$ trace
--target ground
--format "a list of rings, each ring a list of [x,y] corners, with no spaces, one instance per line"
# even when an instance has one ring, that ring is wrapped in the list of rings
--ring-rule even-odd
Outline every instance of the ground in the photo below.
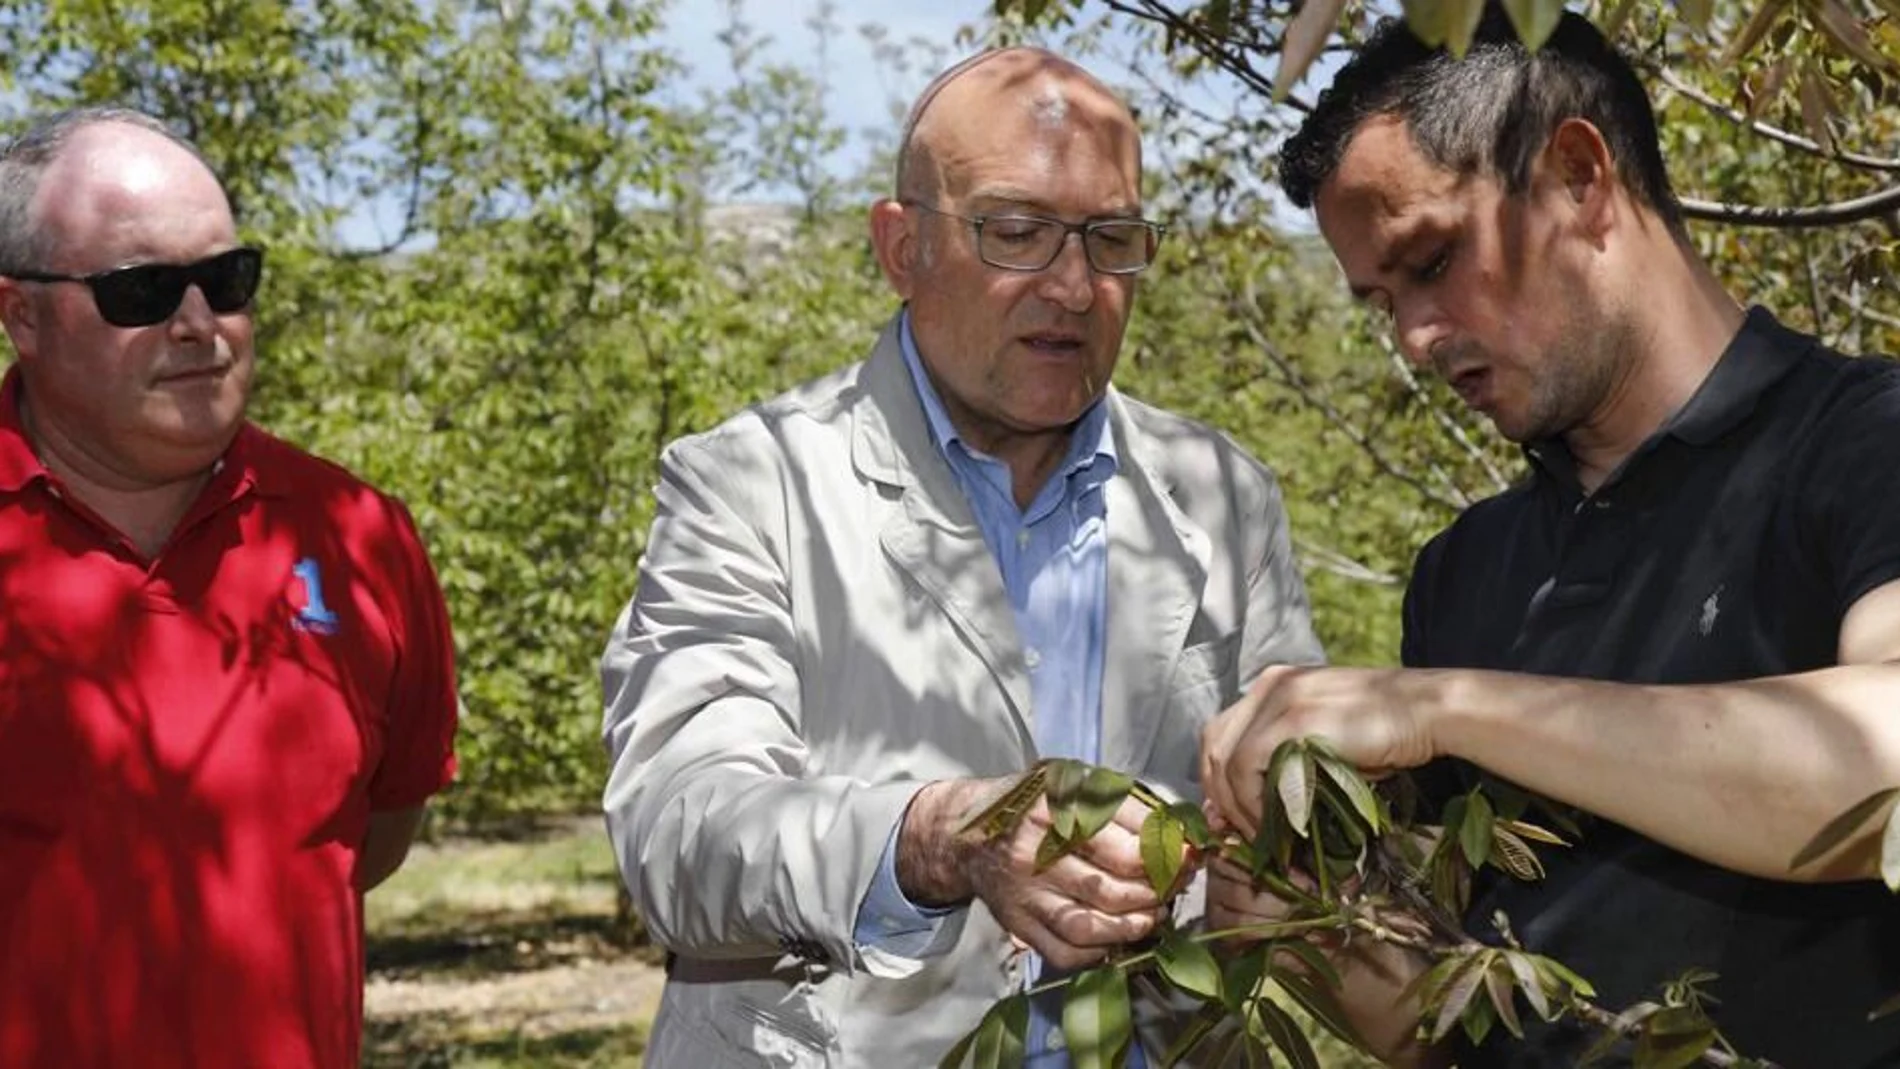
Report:
[[[640,1066],[646,1030],[658,1002],[662,979],[659,953],[639,938],[638,925],[616,919],[616,871],[598,817],[544,823],[500,839],[451,838],[417,847],[401,871],[366,899],[369,938],[364,1069],[604,1069]]]

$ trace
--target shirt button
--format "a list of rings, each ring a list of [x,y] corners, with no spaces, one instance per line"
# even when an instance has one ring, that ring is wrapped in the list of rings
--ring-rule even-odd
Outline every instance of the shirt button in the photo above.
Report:
[[[1026,649],[1025,656],[1025,665],[1032,671],[1038,668],[1042,659],[1040,653],[1035,648]]]
[[[1016,541],[1019,549],[1026,548],[1030,540],[1031,534],[1027,528],[1022,528],[1017,532]]]
[[[1061,1027],[1051,1027],[1046,1036],[1044,1046],[1046,1051],[1053,1052],[1064,1050],[1065,1045],[1065,1038]]]

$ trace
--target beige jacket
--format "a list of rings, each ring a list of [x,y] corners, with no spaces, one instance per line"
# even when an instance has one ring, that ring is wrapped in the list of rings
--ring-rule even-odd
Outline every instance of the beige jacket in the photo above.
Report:
[[[954,476],[933,442],[892,323],[868,360],[738,414],[713,430],[673,443],[663,458],[657,512],[635,592],[604,653],[605,738],[613,757],[604,810],[621,869],[653,938],[676,954],[645,1059],[652,1069],[782,1066],[882,1069],[932,1065],[993,1001],[1019,985],[1021,962],[980,902],[948,921],[949,952],[919,962],[857,947],[852,930],[884,845],[915,791],[932,779],[1010,774],[1035,760],[1028,674],[999,571]],[[1197,799],[1198,730],[1268,663],[1320,660],[1274,476],[1222,434],[1111,392],[1107,397],[1121,468],[1106,486],[1109,588],[1101,740],[1103,760],[1177,796]]]

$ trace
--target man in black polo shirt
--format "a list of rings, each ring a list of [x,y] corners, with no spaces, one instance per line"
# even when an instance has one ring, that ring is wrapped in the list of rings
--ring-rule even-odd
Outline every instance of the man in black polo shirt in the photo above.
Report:
[[[1259,818],[1265,759],[1284,738],[1321,734],[1371,772],[1434,764],[1429,777],[1493,775],[1594,815],[1580,845],[1546,852],[1549,876],[1535,885],[1495,879],[1477,887],[1467,927],[1487,937],[1501,908],[1527,946],[1577,967],[1612,1010],[1633,1004],[1694,965],[1717,971],[1715,1020],[1743,1054],[1827,1069],[1900,1066],[1900,1017],[1868,1023],[1867,1012],[1900,987],[1900,903],[1875,881],[1877,845],[1867,834],[1796,873],[1789,859],[1831,819],[1879,788],[1900,784],[1900,373],[1886,360],[1845,358],[1727,296],[1689,243],[1666,176],[1649,102],[1633,72],[1586,20],[1568,12],[1541,51],[1528,54],[1494,4],[1462,63],[1388,22],[1344,69],[1282,154],[1281,178],[1291,200],[1311,207],[1356,296],[1389,313],[1407,358],[1431,366],[1529,456],[1525,482],[1470,509],[1421,552],[1405,604],[1404,670],[1275,669],[1206,731],[1203,775],[1210,799],[1245,830]],[[1420,1051],[1395,996],[1421,965],[1383,951],[1379,968],[1350,967],[1347,995],[1372,1034],[1401,1062],[1443,1061],[1446,1052]],[[1461,1066],[1571,1066],[1595,1036],[1570,1022],[1456,1053]],[[1214,912],[1267,912],[1250,890],[1216,880]]]

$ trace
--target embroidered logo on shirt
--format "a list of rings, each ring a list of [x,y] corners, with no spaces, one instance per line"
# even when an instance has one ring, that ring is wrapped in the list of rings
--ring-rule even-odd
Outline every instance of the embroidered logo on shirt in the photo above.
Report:
[[[299,561],[293,570],[293,582],[289,585],[288,596],[292,609],[296,612],[291,622],[297,630],[324,635],[335,634],[338,624],[338,617],[325,603],[322,589],[320,569],[316,558],[306,557]]]
[[[1698,622],[1698,632],[1705,637],[1711,634],[1717,621],[1720,611],[1719,599],[1725,588],[1725,584],[1721,584],[1713,591],[1703,604],[1700,618]]]

